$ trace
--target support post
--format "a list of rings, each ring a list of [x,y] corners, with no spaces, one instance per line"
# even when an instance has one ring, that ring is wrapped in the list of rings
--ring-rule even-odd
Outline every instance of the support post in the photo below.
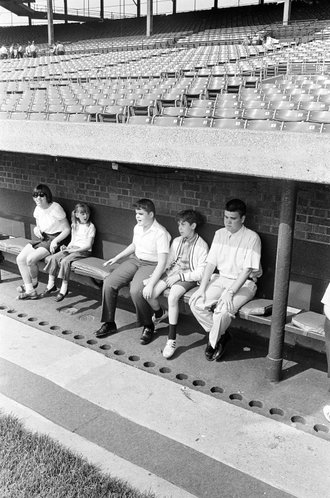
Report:
[[[214,5],[213,9],[218,9],[218,0],[214,0]]]
[[[148,37],[152,36],[153,32],[153,0],[147,0],[147,31],[146,36]]]
[[[296,207],[297,189],[295,182],[291,181],[284,181],[282,186],[281,205],[280,220],[278,236],[274,290],[273,299],[273,309],[270,335],[269,348],[267,358],[267,378],[272,382],[279,382],[281,378],[283,357],[283,350],[285,330],[287,305],[289,288],[294,227]]]
[[[104,20],[104,0],[100,0],[100,19],[103,20]]]
[[[290,20],[291,14],[291,0],[285,0],[284,6],[283,17],[283,25],[286,26],[287,26]]]
[[[176,13],[177,8],[177,4],[176,0],[172,0],[173,7],[172,12],[173,15],[177,14]]]
[[[68,9],[67,0],[64,0],[64,7],[65,21],[64,19],[66,25],[68,22]]]
[[[54,34],[53,15],[52,0],[47,0],[47,9],[48,29],[48,42],[49,46],[55,45],[54,44]]]
[[[137,0],[136,7],[137,5],[137,16],[138,18],[141,17],[141,0]]]

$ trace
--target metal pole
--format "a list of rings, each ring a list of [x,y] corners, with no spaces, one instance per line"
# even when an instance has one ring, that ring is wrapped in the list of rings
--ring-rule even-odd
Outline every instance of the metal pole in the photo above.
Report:
[[[146,36],[148,37],[152,36],[153,32],[153,0],[147,0],[147,31]]]
[[[53,17],[52,0],[47,0],[47,9],[48,29],[48,42],[49,46],[55,45],[54,44],[54,32]]]
[[[141,15],[141,0],[137,0],[137,5],[136,3],[137,9],[137,17],[139,18]]]
[[[100,19],[103,20],[104,18],[104,0],[100,0]]]
[[[177,4],[176,0],[172,0],[173,5],[172,14],[175,15],[176,13],[177,8]]]
[[[285,0],[284,6],[283,17],[283,25],[288,25],[289,21],[290,21],[291,13],[291,0]]]
[[[68,13],[68,9],[67,0],[64,0],[64,8],[65,20],[65,24],[69,23],[68,22],[68,17],[67,19]]]
[[[273,308],[269,347],[267,358],[267,378],[272,382],[279,382],[281,378],[283,357],[283,350],[288,296],[290,276],[292,247],[293,243],[294,227],[296,206],[297,190],[295,182],[291,181],[284,181],[282,187],[280,221],[278,235],[277,251],[273,302]]]

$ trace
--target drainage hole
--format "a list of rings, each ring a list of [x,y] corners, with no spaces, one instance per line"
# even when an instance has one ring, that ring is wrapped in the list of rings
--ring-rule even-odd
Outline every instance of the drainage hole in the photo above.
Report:
[[[329,432],[329,428],[326,426],[322,424],[315,424],[313,428],[315,432],[323,432],[327,433]]]
[[[257,400],[253,400],[249,402],[249,405],[250,407],[263,408],[263,403],[261,401]]]
[[[162,373],[170,373],[171,371],[171,369],[167,367],[163,367],[158,370]]]
[[[100,346],[100,349],[104,350],[108,350],[112,347],[111,346],[107,344],[104,344]]]
[[[294,423],[306,424],[306,420],[301,416],[297,415],[299,416],[292,416],[291,418],[291,422]]]
[[[7,313],[11,314],[16,312],[16,310],[14,309],[9,309],[8,308]]]
[[[27,314],[23,313],[22,313],[18,314],[19,319],[20,318],[23,318],[27,316]]]
[[[191,383],[195,386],[205,386],[205,382],[202,380],[195,380]]]
[[[64,335],[68,335],[72,334],[72,331],[70,330],[63,330],[62,333]]]
[[[140,357],[135,355],[132,355],[128,357],[129,361],[135,362],[140,360]]]
[[[284,411],[282,409],[278,408],[271,408],[269,411],[269,412],[271,415],[275,415],[284,416]]]
[[[234,394],[230,394],[229,397],[230,400],[237,400],[242,401],[243,399],[242,395],[237,393],[232,393]]]
[[[181,373],[179,374],[177,374],[176,377],[178,380],[184,380],[188,379],[188,375]]]
[[[4,310],[8,308],[6,307],[8,306],[2,305],[0,306],[0,310]]]
[[[27,321],[34,322],[38,320],[36,317],[31,317],[27,319],[29,320]]]
[[[87,344],[92,345],[93,345],[97,344],[97,340],[93,339],[89,340],[87,340]]]
[[[148,361],[150,362],[146,362],[142,365],[144,365],[144,367],[150,368],[155,366],[155,363]]]
[[[42,321],[38,323],[40,324],[38,325],[43,326],[47,326],[49,323],[50,322]]]
[[[60,330],[60,327],[55,325],[54,326],[50,326],[50,330],[57,331],[55,330]]]
[[[80,334],[76,335],[75,334],[74,339],[79,340],[84,339],[84,336],[82,335],[78,335]]]
[[[115,349],[114,354],[118,356],[126,354],[125,353],[125,351],[121,350],[116,350]]]
[[[220,387],[216,386],[213,387],[209,390],[213,393],[223,393],[224,391],[224,389]]]

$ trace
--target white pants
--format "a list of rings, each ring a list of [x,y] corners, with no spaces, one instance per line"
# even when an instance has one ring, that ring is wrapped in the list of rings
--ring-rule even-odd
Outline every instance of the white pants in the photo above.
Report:
[[[205,301],[203,302],[201,297],[196,299],[193,294],[190,299],[189,303],[192,312],[199,323],[209,335],[209,342],[214,349],[220,338],[226,331],[239,308],[252,299],[256,292],[257,288],[255,283],[248,279],[233,297],[234,312],[230,314],[227,310],[219,301],[226,289],[230,288],[235,280],[229,279],[215,274],[213,274],[205,292]],[[210,309],[215,306],[214,311]]]

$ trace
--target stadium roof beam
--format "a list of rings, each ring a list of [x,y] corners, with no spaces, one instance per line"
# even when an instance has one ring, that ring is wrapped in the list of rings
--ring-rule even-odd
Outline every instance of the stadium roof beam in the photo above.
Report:
[[[153,0],[147,0],[147,23],[146,36],[148,37],[152,36],[153,32]]]
[[[288,25],[291,15],[291,0],[285,0],[284,3],[283,20],[283,25]]]
[[[47,21],[48,37],[48,42],[49,46],[55,45],[54,44],[54,32],[53,17],[53,13],[52,0],[47,0],[47,17],[48,23]]]

